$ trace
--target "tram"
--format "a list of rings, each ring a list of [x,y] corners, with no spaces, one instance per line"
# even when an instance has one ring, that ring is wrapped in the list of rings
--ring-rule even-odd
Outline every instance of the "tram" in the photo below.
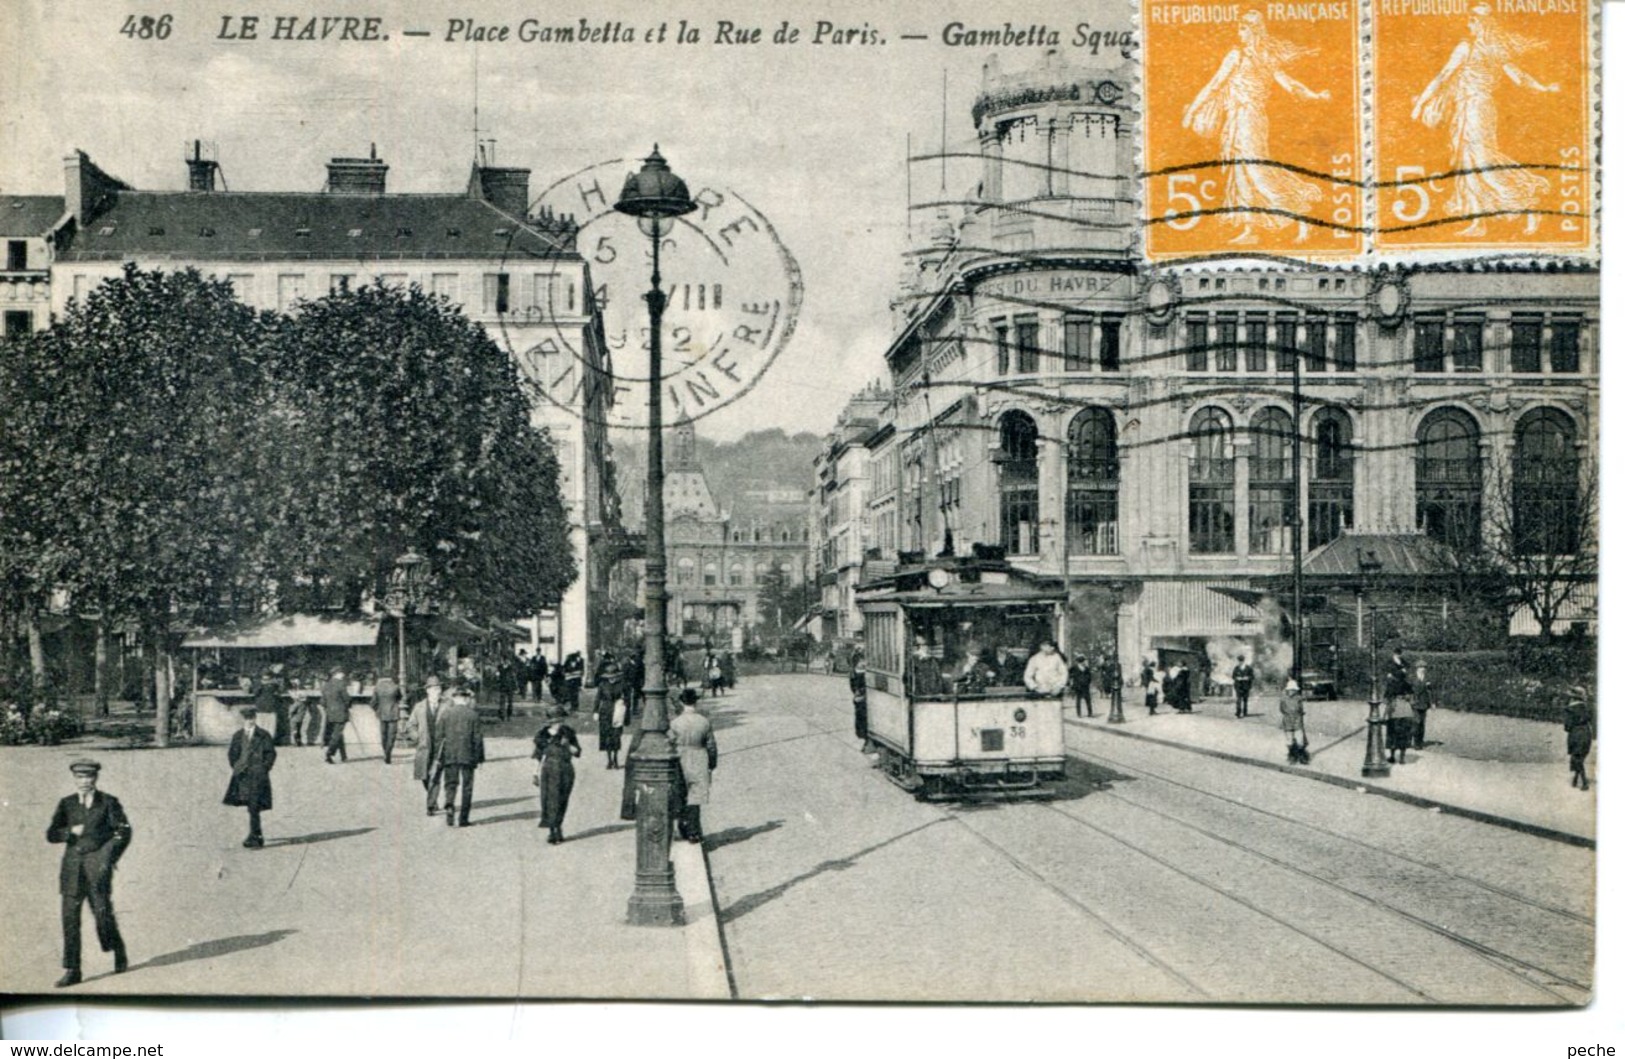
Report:
[[[878,749],[883,770],[892,781],[925,801],[991,797],[1044,797],[1065,772],[1063,696],[1031,696],[1022,681],[1027,661],[1045,640],[1056,641],[1065,601],[1064,585],[1057,579],[1039,577],[1008,565],[999,550],[979,547],[975,557],[947,557],[906,563],[891,574],[857,586],[857,602],[864,618],[868,737]]]

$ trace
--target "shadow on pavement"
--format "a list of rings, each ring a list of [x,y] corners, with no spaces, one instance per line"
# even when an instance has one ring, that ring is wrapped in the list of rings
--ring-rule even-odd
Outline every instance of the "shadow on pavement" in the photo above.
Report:
[[[474,810],[492,808],[524,802],[532,802],[536,800],[536,795],[474,801],[470,807]]]
[[[241,935],[193,944],[184,949],[154,957],[131,967],[130,972],[178,964],[200,959],[208,959],[253,949],[276,943],[298,932],[292,929],[281,929],[255,935]]]
[[[265,848],[269,849],[287,846],[310,844],[359,836],[375,831],[372,827],[312,833],[305,835],[267,840]]]
[[[1074,757],[1067,757],[1065,778],[1051,786],[1054,800],[1074,800],[1086,797],[1098,791],[1110,790],[1118,781],[1132,781],[1136,778],[1094,762],[1085,761]]]
[[[636,823],[621,823],[612,825],[604,825],[576,833],[566,832],[566,839],[571,842],[635,829]]]
[[[704,842],[706,850],[710,851],[747,840],[757,835],[773,831],[784,826],[784,820],[778,819],[750,827],[732,827],[706,836]]]
[[[952,817],[940,817],[904,831],[846,857],[824,861],[808,871],[766,890],[744,896],[718,912],[718,922],[725,925],[782,896],[794,887],[831,871],[843,871],[852,867],[862,858],[926,829],[949,821]]]
[[[537,821],[539,813],[539,807],[534,798],[514,799],[532,803],[533,807],[527,810],[492,817],[471,819],[468,826],[474,827],[514,822],[520,820]]]

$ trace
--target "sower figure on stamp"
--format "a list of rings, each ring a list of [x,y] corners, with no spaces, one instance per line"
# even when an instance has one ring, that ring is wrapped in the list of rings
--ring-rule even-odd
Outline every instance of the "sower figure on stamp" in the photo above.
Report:
[[[1277,230],[1292,222],[1284,213],[1304,216],[1321,197],[1321,190],[1307,179],[1268,163],[1275,160],[1270,148],[1268,101],[1273,86],[1302,101],[1329,101],[1330,93],[1310,89],[1287,74],[1284,68],[1293,61],[1313,55],[1316,51],[1271,36],[1260,12],[1248,11],[1237,24],[1238,42],[1224,57],[1219,68],[1184,111],[1181,124],[1202,137],[1219,139],[1219,158],[1228,165],[1222,205],[1231,210],[1222,220],[1243,229],[1231,242],[1235,245],[1257,244],[1254,224]],[[1296,240],[1300,243],[1308,238],[1308,223],[1300,218]]]
[[[1551,187],[1548,180],[1499,150],[1499,117],[1493,94],[1502,75],[1518,87],[1542,94],[1559,92],[1559,84],[1543,84],[1516,66],[1513,60],[1543,46],[1544,42],[1505,30],[1493,18],[1490,4],[1475,4],[1468,19],[1468,37],[1456,45],[1443,68],[1414,100],[1410,117],[1431,129],[1448,122],[1455,189],[1445,208],[1471,221],[1460,233],[1467,238],[1486,235],[1485,217],[1526,212],[1525,235],[1535,233],[1540,223],[1539,197]]]
[[[264,845],[260,814],[273,808],[270,772],[276,761],[276,750],[273,739],[258,726],[256,708],[249,706],[242,708],[243,727],[233,735],[228,751],[228,761],[232,770],[223,805],[246,807],[249,819],[249,833],[243,844],[244,848],[257,849]]]
[[[79,791],[59,801],[47,831],[48,842],[66,844],[59,873],[65,972],[55,985],[60,988],[82,982],[81,937],[81,908],[89,900],[102,952],[113,952],[115,974],[128,969],[127,950],[118,927],[112,903],[112,884],[115,867],[131,841],[133,831],[118,799],[97,789],[101,765],[92,759],[78,759],[69,766]]]
[[[473,705],[472,693],[460,684],[452,696],[451,704],[441,711],[435,725],[435,756],[440,765],[445,791],[445,818],[448,826],[468,827],[472,802],[475,770],[485,761],[485,748],[480,719]],[[459,788],[462,797],[458,803]]]

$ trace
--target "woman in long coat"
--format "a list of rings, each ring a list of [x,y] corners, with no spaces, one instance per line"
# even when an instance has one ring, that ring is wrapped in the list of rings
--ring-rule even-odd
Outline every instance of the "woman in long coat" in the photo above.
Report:
[[[681,836],[691,843],[702,842],[701,809],[708,803],[711,775],[718,762],[718,749],[710,721],[697,709],[697,695],[693,689],[684,689],[678,699],[682,710],[672,720],[669,727],[672,742],[677,752],[686,795],[682,817],[679,825]]]
[[[561,707],[549,711],[548,720],[534,737],[533,758],[539,760],[538,781],[540,804],[540,817],[538,826],[549,830],[548,844],[557,844],[564,841],[562,828],[575,778],[573,759],[580,756],[581,748],[574,730],[566,723],[567,713]]]
[[[1571,785],[1584,790],[1589,790],[1589,782],[1586,772],[1586,761],[1590,751],[1594,735],[1592,711],[1587,701],[1586,688],[1577,686],[1571,689],[1574,697],[1567,705],[1565,711],[1564,727],[1567,733],[1567,749],[1570,757]]]
[[[245,807],[248,811],[250,828],[248,837],[243,842],[244,847],[254,849],[264,847],[260,814],[273,808],[270,773],[277,756],[273,738],[257,725],[255,708],[249,705],[241,710],[245,726],[234,734],[228,749],[228,759],[232,773],[223,801],[224,805]]]
[[[619,768],[618,758],[622,740],[622,732],[625,722],[625,707],[623,701],[624,672],[618,661],[606,653],[606,664],[600,666],[595,709],[598,731],[599,750],[607,755],[606,767],[611,770]]]

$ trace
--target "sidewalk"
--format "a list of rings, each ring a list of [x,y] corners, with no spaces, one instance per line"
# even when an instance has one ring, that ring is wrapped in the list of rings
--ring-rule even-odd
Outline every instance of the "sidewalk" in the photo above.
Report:
[[[1557,724],[1435,708],[1429,715],[1426,750],[1408,752],[1408,764],[1392,764],[1388,777],[1361,777],[1366,752],[1368,705],[1362,701],[1307,702],[1305,708],[1312,762],[1306,766],[1288,765],[1275,696],[1255,697],[1249,718],[1236,719],[1231,701],[1213,698],[1196,704],[1192,713],[1182,715],[1160,707],[1156,716],[1148,716],[1143,706],[1125,701],[1123,725],[1106,723],[1106,710],[1097,703],[1095,718],[1079,720],[1068,713],[1068,727],[1164,744],[1350,787],[1585,846],[1594,846],[1597,831],[1595,793],[1570,788],[1564,731]],[[1594,749],[1588,770],[1595,784],[1597,755]]]
[[[366,729],[351,744],[348,764],[325,766],[320,749],[283,747],[273,774],[275,809],[265,815],[266,849],[242,850],[245,815],[220,804],[228,773],[223,747],[128,750],[113,740],[0,750],[0,859],[11,900],[0,992],[47,993],[62,999],[89,994],[728,999],[730,988],[703,855],[699,847],[675,842],[671,852],[688,925],[675,929],[629,927],[624,922],[636,864],[634,828],[618,818],[622,772],[605,770],[589,726],[578,719],[583,747],[562,846],[548,846],[539,828],[529,752],[535,717],[487,725],[488,763],[477,772],[471,827],[457,830],[424,813],[422,787],[412,779],[410,746],[400,746],[389,767]],[[133,965],[115,978],[86,921],[86,984],[53,993],[61,953],[55,878],[61,850],[43,840],[55,801],[72,790],[66,762],[87,753],[103,761],[102,788],[122,799],[136,836],[118,871],[114,897]]]

